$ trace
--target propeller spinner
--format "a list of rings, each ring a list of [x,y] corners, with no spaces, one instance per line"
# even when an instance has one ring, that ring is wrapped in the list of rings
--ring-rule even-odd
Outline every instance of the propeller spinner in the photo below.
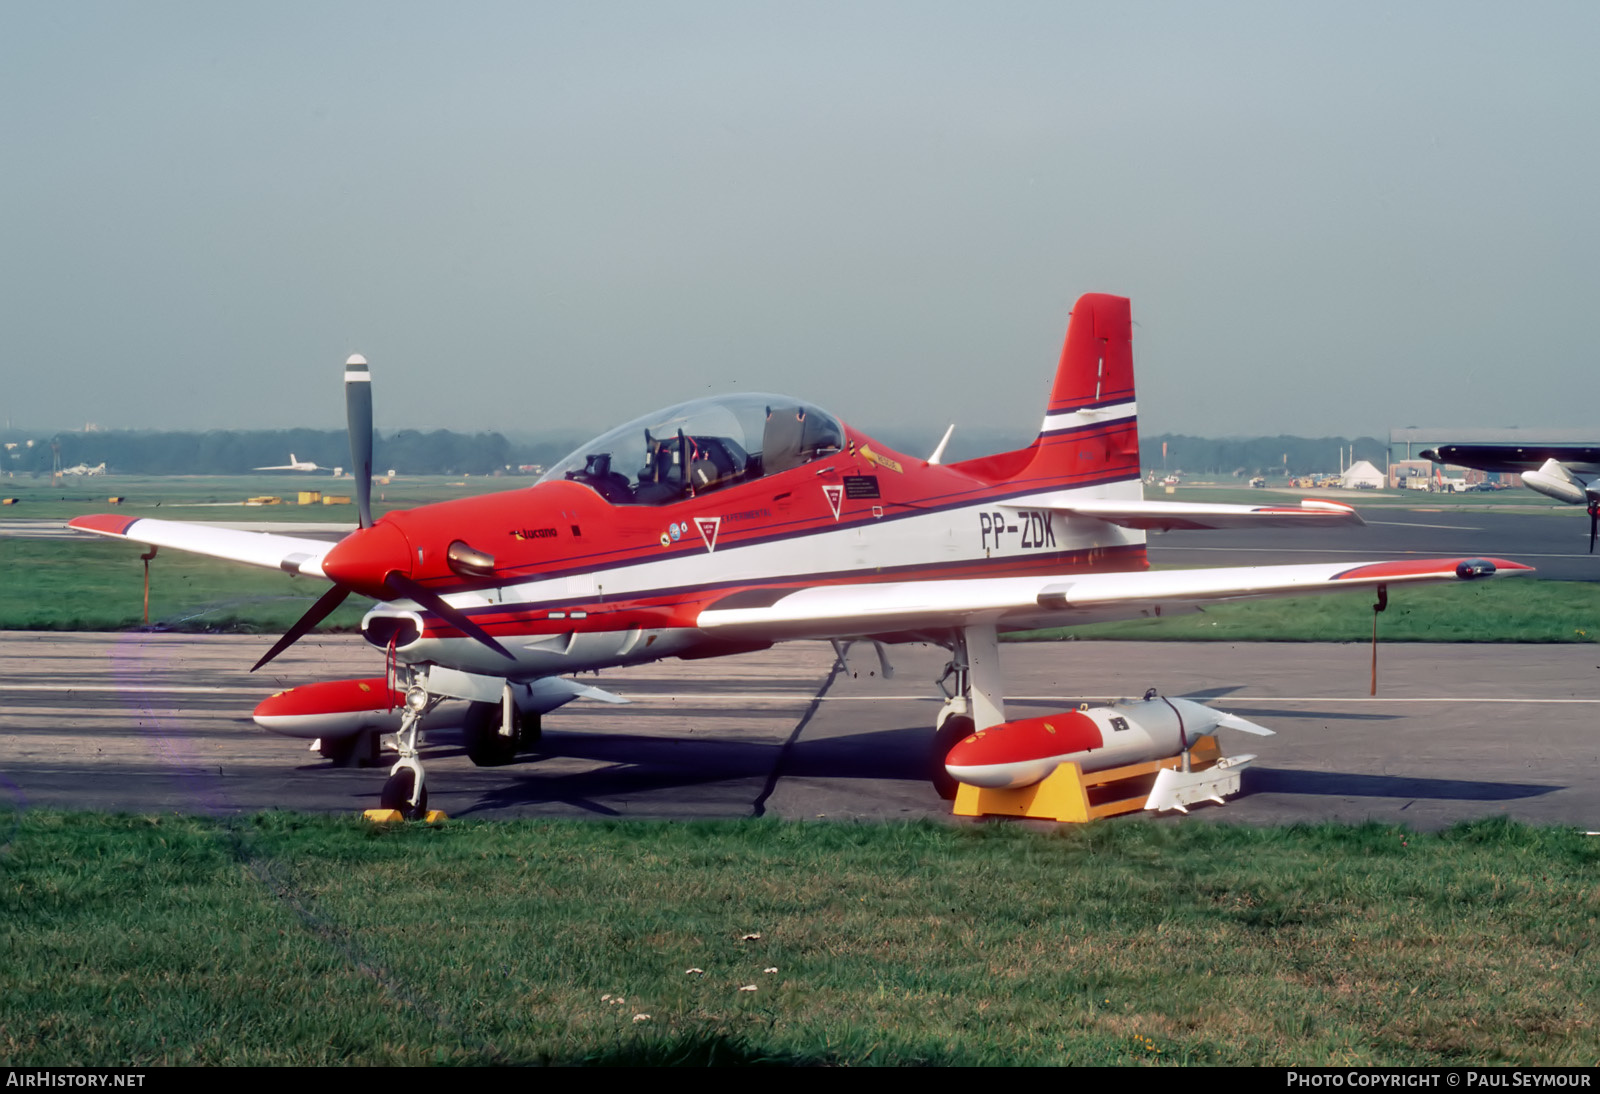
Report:
[[[457,629],[510,661],[516,658],[477,623],[411,577],[412,550],[403,533],[391,524],[376,527],[371,514],[373,444],[370,369],[363,355],[350,355],[344,366],[347,420],[358,507],[359,528],[339,542],[323,559],[323,571],[334,583],[252,668],[252,672],[273,660],[335,611],[354,590],[384,600],[402,597],[415,601]],[[488,577],[494,567],[493,557],[460,543],[452,545],[452,570]]]

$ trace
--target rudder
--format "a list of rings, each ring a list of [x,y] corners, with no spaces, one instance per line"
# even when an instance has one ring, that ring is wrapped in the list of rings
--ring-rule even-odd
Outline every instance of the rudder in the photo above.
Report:
[[[1080,297],[1072,310],[1066,338],[1028,476],[1058,479],[1063,486],[1093,486],[1139,480],[1139,458],[1131,340],[1131,310],[1129,298],[1091,292]]]

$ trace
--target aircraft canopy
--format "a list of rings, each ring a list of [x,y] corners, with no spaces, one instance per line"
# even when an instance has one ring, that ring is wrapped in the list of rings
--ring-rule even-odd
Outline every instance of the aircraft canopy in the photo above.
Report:
[[[743,393],[698,399],[644,415],[585,444],[546,472],[540,481],[573,480],[590,486],[613,504],[662,505],[793,468],[839,451],[845,440],[840,422],[822,409],[792,397],[759,393]]]

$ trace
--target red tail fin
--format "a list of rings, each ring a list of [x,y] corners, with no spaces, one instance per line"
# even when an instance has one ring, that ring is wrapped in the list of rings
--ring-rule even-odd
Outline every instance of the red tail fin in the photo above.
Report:
[[[1087,294],[1079,298],[1072,312],[1066,339],[1040,434],[1029,448],[964,462],[960,465],[967,473],[1018,484],[1036,484],[1042,488],[1074,487],[1094,488],[1090,497],[1140,497],[1138,443],[1132,362],[1130,301],[1126,298],[1102,294]]]
[[[1105,294],[1084,294],[1074,307],[1056,376],[1028,477],[1040,476],[1061,479],[1064,486],[1087,486],[1139,480],[1139,458],[1131,342],[1131,315],[1129,299]]]

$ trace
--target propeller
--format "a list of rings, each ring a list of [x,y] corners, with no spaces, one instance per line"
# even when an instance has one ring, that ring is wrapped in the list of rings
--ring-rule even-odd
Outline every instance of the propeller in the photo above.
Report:
[[[345,390],[347,409],[347,424],[357,496],[359,528],[372,528],[371,500],[373,439],[371,386],[369,365],[361,354],[349,356],[345,364]]]
[[[309,610],[285,632],[269,651],[257,661],[250,671],[254,672],[269,662],[306,634],[341,605],[351,592],[349,588],[336,584],[321,596]]]
[[[364,356],[353,355],[344,363],[347,422],[356,487],[359,527],[323,557],[323,572],[335,583],[295,622],[251,669],[252,673],[274,659],[334,612],[358,586],[369,595],[389,599],[376,590],[379,585],[393,596],[409,598],[447,621],[453,627],[511,661],[516,657],[458,608],[401,571],[408,570],[412,552],[402,533],[390,523],[377,528],[371,514],[373,444],[370,369]],[[449,549],[450,568],[464,576],[492,576],[494,557],[457,540]]]
[[[433,592],[412,579],[397,572],[391,572],[384,578],[384,584],[396,594],[413,600],[443,618],[456,628],[507,659],[515,661],[515,656],[507,650],[484,629],[458,609]]]
[[[1600,498],[1591,498],[1588,503],[1587,508],[1591,523],[1590,534],[1589,553],[1594,553],[1597,539],[1597,533],[1600,533]]]

